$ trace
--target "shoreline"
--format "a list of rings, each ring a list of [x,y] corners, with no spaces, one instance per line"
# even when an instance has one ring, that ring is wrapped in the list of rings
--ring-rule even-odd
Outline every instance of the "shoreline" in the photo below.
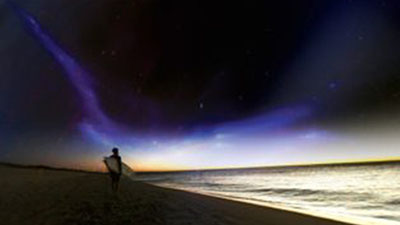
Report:
[[[200,195],[212,198],[220,199],[225,201],[229,201],[236,202],[242,204],[247,204],[268,209],[280,210],[285,212],[298,214],[304,216],[308,216],[313,217],[317,219],[331,220],[335,222],[343,223],[351,225],[380,225],[377,223],[364,223],[361,221],[356,221],[349,218],[344,219],[340,218],[336,218],[335,219],[336,215],[320,214],[305,210],[298,209],[298,210],[288,207],[280,206],[271,204],[263,203],[256,201],[242,199],[221,195],[215,194],[215,195],[204,192],[185,190],[187,189],[180,189],[148,183],[144,182],[145,183],[156,187],[163,188],[175,191],[179,191],[186,192],[192,194]]]
[[[51,170],[43,168],[19,168],[0,165],[0,174],[2,178],[0,182],[0,221],[5,224],[16,224],[20,225],[29,224],[48,224],[52,225],[69,224],[142,224],[146,225],[159,224],[181,225],[186,224],[209,224],[256,225],[260,224],[271,225],[344,225],[350,223],[345,223],[275,208],[255,205],[191,192],[161,187],[125,178],[121,179],[120,191],[116,194],[111,192],[108,174],[84,173],[78,173],[70,171]]]
[[[285,211],[290,213],[294,213],[306,216],[309,216],[321,219],[326,219],[342,223],[353,225],[398,225],[399,223],[386,220],[375,219],[371,220],[365,219],[361,217],[351,217],[343,215],[338,215],[317,211],[319,212],[314,212],[310,210],[296,209],[288,207],[260,202],[261,201],[249,200],[221,195],[198,191],[195,191],[186,189],[182,189],[165,186],[149,183],[144,182],[147,184],[162,188],[173,190],[186,192],[224,200],[253,205],[256,206],[279,210]]]

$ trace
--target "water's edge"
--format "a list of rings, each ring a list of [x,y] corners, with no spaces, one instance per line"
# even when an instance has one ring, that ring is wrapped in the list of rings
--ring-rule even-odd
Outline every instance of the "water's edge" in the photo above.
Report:
[[[330,220],[340,222],[357,225],[382,225],[383,223],[386,225],[398,225],[398,223],[386,220],[374,219],[377,221],[368,220],[361,218],[346,216],[340,216],[322,212],[314,212],[300,209],[296,209],[288,207],[276,205],[249,200],[230,197],[222,195],[214,194],[200,191],[184,189],[184,188],[171,187],[149,182],[145,182],[148,184],[159,187],[174,190],[183,191],[187,192],[206,196],[216,198],[243,203],[255,205],[274,209],[281,210],[293,213],[296,213],[308,216]]]

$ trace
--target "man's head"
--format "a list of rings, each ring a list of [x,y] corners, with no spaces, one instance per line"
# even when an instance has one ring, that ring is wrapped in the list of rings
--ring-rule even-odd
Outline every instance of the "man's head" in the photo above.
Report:
[[[112,150],[113,154],[118,155],[119,151],[118,148],[114,147]]]

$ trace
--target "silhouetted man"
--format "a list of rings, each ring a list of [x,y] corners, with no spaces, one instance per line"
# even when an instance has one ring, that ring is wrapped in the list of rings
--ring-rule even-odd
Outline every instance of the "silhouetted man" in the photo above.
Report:
[[[118,189],[119,181],[121,176],[122,170],[122,161],[120,155],[119,157],[119,152],[118,148],[113,148],[112,150],[113,154],[109,157],[111,158],[115,158],[118,164],[118,171],[120,172],[114,172],[116,171],[109,170],[112,181],[112,189],[113,191],[117,191]]]

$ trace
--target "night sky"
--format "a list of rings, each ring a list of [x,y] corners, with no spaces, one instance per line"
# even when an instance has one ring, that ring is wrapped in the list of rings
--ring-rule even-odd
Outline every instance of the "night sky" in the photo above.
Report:
[[[177,0],[173,1],[151,0],[41,0],[29,1],[0,1],[0,161],[33,164],[43,164],[67,167],[97,169],[101,167],[101,157],[109,154],[111,147],[118,146],[124,160],[137,170],[166,170],[261,166],[397,158],[400,154],[400,2],[395,0],[351,0],[211,1]]]

